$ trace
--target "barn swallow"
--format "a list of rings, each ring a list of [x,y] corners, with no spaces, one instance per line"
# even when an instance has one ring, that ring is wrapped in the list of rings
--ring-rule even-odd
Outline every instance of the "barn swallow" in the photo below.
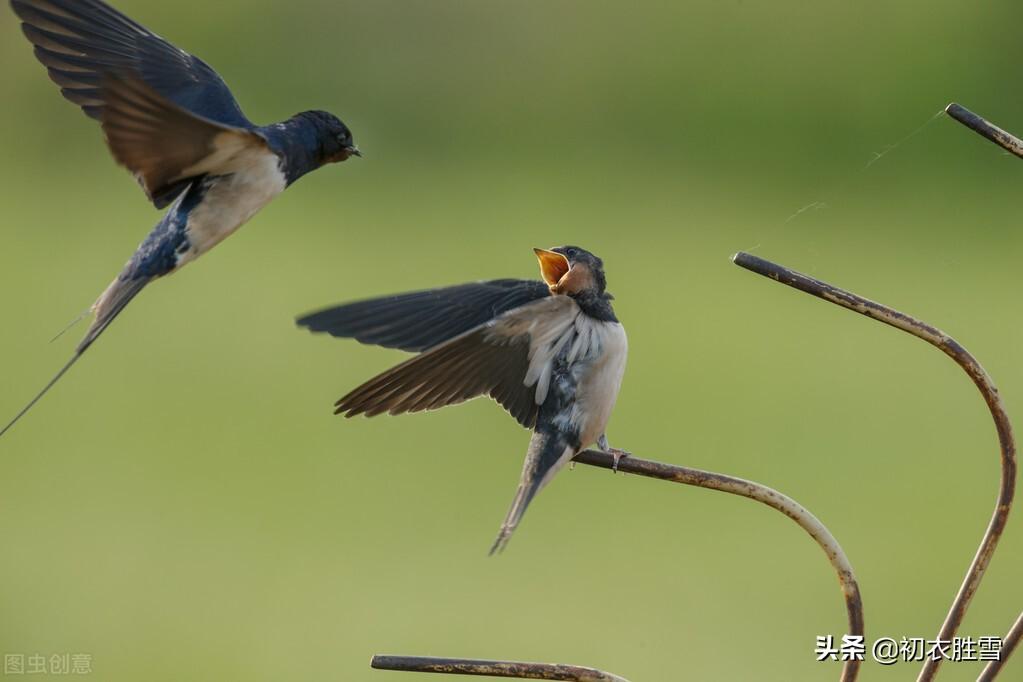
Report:
[[[228,237],[272,199],[305,174],[324,165],[361,155],[348,128],[335,115],[322,111],[306,111],[279,123],[259,127],[248,120],[223,79],[202,60],[181,50],[100,0],[9,0],[34,51],[65,98],[80,106],[86,115],[99,121],[114,160],[132,172],[157,210],[171,206],[117,276],[89,309],[96,316],[68,362],[19,414],[0,431],[1,436],[51,388],[147,284],[180,269]]]
[[[298,324],[313,331],[420,354],[367,381],[336,402],[335,414],[372,416],[431,410],[486,395],[497,401],[523,426],[533,430],[517,491],[490,554],[503,549],[535,495],[582,449],[594,443],[617,459],[628,453],[609,447],[604,431],[618,394],[627,357],[627,337],[612,308],[601,259],[578,247],[566,246],[549,250],[535,249],[543,282],[502,279],[396,295],[329,308],[298,319]]]

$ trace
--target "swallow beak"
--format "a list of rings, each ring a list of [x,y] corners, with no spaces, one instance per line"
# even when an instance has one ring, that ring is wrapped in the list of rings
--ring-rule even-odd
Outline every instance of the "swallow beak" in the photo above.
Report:
[[[534,248],[534,252],[538,259],[542,278],[550,289],[552,293],[559,293],[558,288],[558,284],[571,268],[568,259],[562,254],[549,250]]]
[[[344,162],[353,156],[362,157],[362,153],[355,144],[343,147],[337,152],[334,155],[327,158],[325,163],[333,163]]]

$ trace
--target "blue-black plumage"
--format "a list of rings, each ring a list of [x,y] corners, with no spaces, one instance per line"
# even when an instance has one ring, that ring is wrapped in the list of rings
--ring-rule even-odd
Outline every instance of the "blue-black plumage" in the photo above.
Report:
[[[569,246],[537,251],[543,281],[493,280],[372,299],[330,308],[299,318],[298,324],[314,331],[420,354],[371,379],[338,400],[334,412],[345,416],[395,414],[434,409],[485,395],[497,401],[523,426],[533,431],[516,494],[491,553],[503,549],[533,498],[582,448],[594,443],[618,457],[625,453],[609,447],[604,432],[620,388],[627,354],[627,338],[612,309],[601,260],[582,248]]]
[[[346,124],[325,111],[305,111],[272,126],[256,126],[245,116],[227,85],[208,64],[176,47],[100,0],[9,0],[36,55],[64,96],[101,124],[109,148],[116,161],[132,172],[156,208],[170,208],[91,308],[95,318],[69,362],[31,402],[0,431],[4,433],[39,400],[149,282],[172,273],[217,245],[281,192],[305,174],[324,165],[361,155]]]

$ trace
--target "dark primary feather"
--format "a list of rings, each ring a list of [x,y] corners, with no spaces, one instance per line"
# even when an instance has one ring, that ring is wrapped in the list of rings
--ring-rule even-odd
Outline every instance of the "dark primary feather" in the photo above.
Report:
[[[510,338],[489,338],[488,326],[484,325],[429,350],[373,378],[337,401],[335,413],[350,417],[360,414],[373,416],[386,412],[392,415],[438,408],[462,402],[481,395],[488,395],[497,401],[524,427],[531,428],[535,420],[538,407],[534,401],[535,389],[524,385],[523,380],[528,368],[529,336]]]
[[[88,116],[102,121],[105,109],[111,106],[109,84],[112,79],[137,79],[180,108],[197,116],[226,126],[246,129],[254,127],[243,113],[228,87],[216,72],[201,60],[179,49],[100,0],[10,0],[12,8],[21,20],[24,34],[35,46],[35,54],[66,98],[81,107]],[[166,205],[186,186],[187,182],[149,194],[158,207]]]
[[[428,290],[356,302],[323,310],[298,319],[296,323],[315,332],[326,332],[335,337],[354,338],[363,343],[416,352],[430,348],[491,320],[505,312],[550,295],[548,287],[543,282],[509,279],[501,279]]]
[[[23,31],[36,47],[36,55],[69,100],[81,105],[87,114],[98,120],[104,103],[101,89],[103,77],[111,73],[135,74],[169,100],[195,114],[231,126],[252,127],[228,87],[218,74],[202,60],[181,50],[100,0],[11,0],[11,6],[23,23]]]

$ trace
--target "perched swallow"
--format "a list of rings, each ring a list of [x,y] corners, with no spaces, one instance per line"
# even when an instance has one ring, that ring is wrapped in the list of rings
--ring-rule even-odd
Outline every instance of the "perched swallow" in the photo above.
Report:
[[[17,416],[0,431],[1,436],[48,391],[148,283],[180,269],[228,237],[272,199],[305,174],[324,165],[361,155],[348,128],[334,114],[308,110],[280,123],[258,127],[246,118],[224,80],[205,62],[185,52],[99,0],[9,0],[36,55],[66,99],[80,106],[87,116],[99,121],[114,159],[133,173],[156,209],[170,208],[116,277],[90,308],[96,317],[68,363]]]
[[[490,553],[503,549],[532,499],[581,449],[594,443],[617,458],[628,453],[608,447],[605,429],[618,394],[627,357],[627,337],[612,308],[601,259],[578,247],[566,246],[549,250],[535,249],[544,282],[502,279],[396,295],[334,307],[299,318],[298,324],[313,331],[419,354],[359,386],[336,402],[335,414],[373,416],[383,413],[396,414],[434,409],[486,395],[497,401],[522,425],[533,430],[517,492]]]

